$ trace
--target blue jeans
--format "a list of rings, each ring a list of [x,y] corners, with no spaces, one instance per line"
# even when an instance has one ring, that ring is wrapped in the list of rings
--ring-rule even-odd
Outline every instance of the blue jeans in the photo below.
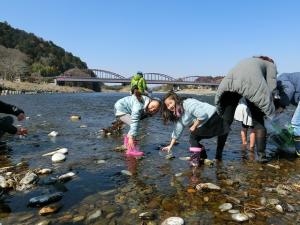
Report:
[[[294,136],[300,136],[300,105],[298,102],[298,105],[295,111],[292,119],[291,122],[293,128]]]

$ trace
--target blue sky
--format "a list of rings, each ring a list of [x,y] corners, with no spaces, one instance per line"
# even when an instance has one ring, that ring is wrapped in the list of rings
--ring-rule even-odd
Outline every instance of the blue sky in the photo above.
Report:
[[[176,0],[100,0],[50,0],[46,1],[32,0],[1,0],[0,5],[0,22],[6,21],[12,26],[35,34],[47,40],[51,40],[58,45],[77,56],[87,63],[89,67],[109,70],[127,76],[139,70],[146,72],[160,72],[176,77],[191,75],[225,75],[239,60],[255,55],[267,55],[275,59],[279,72],[289,72],[300,71],[300,24],[300,1],[294,0],[253,0],[249,1],[235,0],[180,1]]]

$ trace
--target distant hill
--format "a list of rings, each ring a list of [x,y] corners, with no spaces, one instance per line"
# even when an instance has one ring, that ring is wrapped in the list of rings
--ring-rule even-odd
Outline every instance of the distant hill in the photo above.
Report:
[[[72,53],[67,52],[62,48],[56,45],[51,41],[46,41],[39,37],[31,33],[11,27],[7,22],[0,22],[0,75],[5,78],[11,79],[11,76],[20,75],[21,77],[34,75],[47,77],[56,76],[63,73],[68,70],[74,68],[87,69],[86,63],[80,60],[80,58],[72,55]],[[13,64],[15,68],[19,68],[9,72],[8,68],[14,68],[8,64]]]

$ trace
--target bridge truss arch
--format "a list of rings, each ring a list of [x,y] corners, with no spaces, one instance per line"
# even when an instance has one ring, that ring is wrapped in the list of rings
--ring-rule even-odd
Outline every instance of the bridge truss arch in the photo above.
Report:
[[[186,76],[188,77],[179,78],[178,80],[182,81],[183,82],[197,82],[197,79],[201,78],[201,76]]]
[[[159,73],[144,73],[143,76],[146,81],[148,80],[157,81],[175,81],[176,79],[168,75]]]
[[[110,71],[99,69],[90,69],[89,71],[93,72],[96,76],[97,78],[104,79],[125,79],[127,78],[121,75]]]

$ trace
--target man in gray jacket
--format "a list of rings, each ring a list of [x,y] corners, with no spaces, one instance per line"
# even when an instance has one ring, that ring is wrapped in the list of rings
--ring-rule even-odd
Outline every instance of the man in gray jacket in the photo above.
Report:
[[[275,111],[275,107],[273,101],[273,94],[276,89],[276,84],[277,68],[272,59],[266,56],[260,56],[258,57],[254,57],[243,60],[236,65],[221,82],[216,93],[215,101],[218,113],[230,124],[233,122],[234,114],[236,108],[241,97],[245,98],[248,106],[252,115],[254,129],[256,136],[255,140],[259,161],[263,162],[267,162],[265,150],[266,146],[266,129],[264,125],[264,116],[271,116]],[[220,158],[222,154],[220,151]]]

